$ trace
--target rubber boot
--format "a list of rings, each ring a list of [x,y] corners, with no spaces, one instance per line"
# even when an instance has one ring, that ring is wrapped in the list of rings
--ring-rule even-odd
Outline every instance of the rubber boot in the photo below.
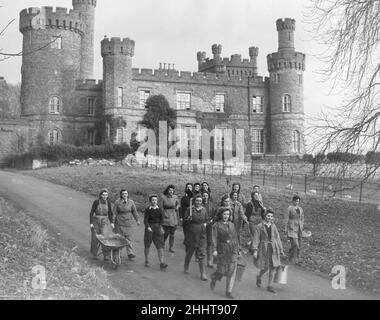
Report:
[[[174,239],[175,241],[174,235],[170,235],[169,240],[169,252],[171,253],[175,253],[174,249],[173,251],[174,243]]]
[[[204,281],[208,281],[209,279],[207,277],[205,270],[205,263],[203,262],[199,262],[199,268],[201,275],[201,280]]]
[[[145,258],[145,267],[149,267],[149,253],[150,249],[149,248],[145,248],[144,250]]]

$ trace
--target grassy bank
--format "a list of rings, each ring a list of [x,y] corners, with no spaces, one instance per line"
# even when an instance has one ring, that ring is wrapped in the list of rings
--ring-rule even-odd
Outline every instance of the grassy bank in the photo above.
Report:
[[[56,238],[50,235],[48,231],[24,212],[17,209],[8,201],[0,196],[0,300],[45,300],[49,299],[70,300],[81,300],[126,299],[112,288],[106,272],[98,267],[92,267],[82,258],[77,255],[75,248],[67,248]],[[41,282],[37,281],[39,277],[46,280],[46,289],[42,289]],[[43,278],[43,273],[37,274],[43,266],[46,276]]]
[[[306,226],[312,233],[312,237],[304,241],[302,249],[303,257],[301,264],[303,268],[320,274],[327,277],[331,277],[330,272],[335,265],[342,265],[346,267],[347,273],[347,284],[370,293],[380,294],[380,214],[376,205],[358,203],[335,199],[328,201],[300,193],[305,214]],[[121,188],[128,188],[131,198],[135,200],[140,210],[147,204],[148,195],[152,193],[161,193],[168,184],[173,184],[177,186],[177,192],[181,197],[186,182],[204,181],[204,176],[195,174],[157,171],[148,169],[121,167],[62,167],[25,173],[79,190],[96,196],[101,188],[106,187],[110,190],[112,200],[116,199]],[[289,247],[283,232],[284,228],[285,213],[293,194],[286,190],[276,190],[272,188],[263,188],[264,205],[273,207],[276,211],[276,223],[281,232],[286,252]],[[226,179],[218,177],[207,177],[211,187],[213,198],[219,200],[221,196],[229,190]],[[251,185],[243,185],[243,193],[248,197]],[[245,230],[245,242],[249,241]]]

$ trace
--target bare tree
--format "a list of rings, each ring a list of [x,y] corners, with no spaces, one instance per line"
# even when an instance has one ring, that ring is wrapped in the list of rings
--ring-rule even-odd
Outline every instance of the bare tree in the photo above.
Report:
[[[319,137],[315,143],[314,147],[317,152],[336,151],[362,154],[368,152],[380,152],[380,102],[379,98],[380,88],[380,0],[311,0],[305,15],[306,21],[310,23],[311,28],[310,33],[328,49],[319,56],[325,64],[325,69],[321,71],[326,80],[333,81],[333,89],[338,90],[345,98],[340,105],[323,112],[320,120],[313,128],[313,134]],[[366,179],[379,169],[380,164],[376,164],[369,170],[364,170],[362,178]]]

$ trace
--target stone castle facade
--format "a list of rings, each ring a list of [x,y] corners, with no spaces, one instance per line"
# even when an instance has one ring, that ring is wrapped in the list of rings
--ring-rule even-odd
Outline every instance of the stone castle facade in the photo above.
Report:
[[[146,100],[150,95],[164,94],[172,108],[177,110],[177,124],[188,132],[190,146],[195,147],[200,139],[192,134],[192,128],[217,129],[214,140],[219,145],[223,139],[223,129],[245,129],[245,154],[250,155],[272,154],[283,155],[300,155],[305,154],[304,127],[303,75],[305,68],[305,54],[296,52],[294,45],[295,19],[277,19],[278,51],[267,56],[269,77],[258,76],[257,60],[259,51],[256,47],[249,47],[249,59],[243,59],[239,53],[227,58],[222,58],[222,45],[212,45],[212,57],[208,58],[205,52],[197,52],[198,72],[175,71],[174,65],[161,64],[157,70],[132,68],[135,42],[128,38],[105,38],[101,43],[101,53],[103,60],[103,80],[92,80],[94,63],[94,35],[96,0],[73,0],[73,9],[45,7],[24,9],[20,13],[20,31],[23,35],[22,85],[21,92],[21,116],[18,133],[24,135],[27,146],[43,142],[52,144],[63,143],[80,145],[99,144],[107,142],[120,143],[129,143],[133,132],[141,133],[145,130],[138,125],[146,111]]]

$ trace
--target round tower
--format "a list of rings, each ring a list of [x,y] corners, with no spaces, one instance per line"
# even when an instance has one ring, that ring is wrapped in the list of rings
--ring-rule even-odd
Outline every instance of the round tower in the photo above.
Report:
[[[127,38],[122,39],[120,38],[104,38],[101,43],[101,54],[103,58],[103,89],[104,107],[106,111],[106,114],[113,114],[117,113],[117,108],[124,108],[130,105],[127,99],[128,97],[127,93],[131,91],[132,81],[132,57],[134,56],[135,42]]]
[[[296,52],[294,46],[295,19],[278,19],[276,23],[279,38],[278,39],[279,47],[278,52],[268,55],[267,59],[270,76],[270,88],[269,92],[270,104],[270,153],[282,155],[301,155],[305,153],[304,132],[304,106],[303,83],[303,75],[305,68],[305,54]]]
[[[75,87],[75,81],[80,75],[80,61],[81,41],[84,34],[84,25],[77,12],[63,8],[58,8],[54,11],[52,7],[24,9],[20,14],[20,31],[23,35],[22,77],[21,96],[21,116],[35,118],[41,116],[45,119],[59,120],[64,114],[71,114],[72,98]]]
[[[81,58],[81,62],[80,79],[86,79],[93,78],[94,62],[94,39],[95,17],[95,11],[97,0],[73,0],[72,3],[74,11],[78,12],[85,26],[84,29],[84,35],[82,39]]]

